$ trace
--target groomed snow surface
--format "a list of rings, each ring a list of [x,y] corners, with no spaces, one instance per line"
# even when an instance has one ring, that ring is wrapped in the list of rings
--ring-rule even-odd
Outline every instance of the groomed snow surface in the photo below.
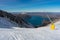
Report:
[[[12,27],[12,29],[10,28],[11,29],[5,28],[0,28],[0,40],[60,40],[60,21],[59,21],[55,23],[56,29],[54,30],[50,30],[50,25],[45,26],[47,27],[34,28],[24,28]],[[0,27],[1,27],[1,26],[0,25]]]

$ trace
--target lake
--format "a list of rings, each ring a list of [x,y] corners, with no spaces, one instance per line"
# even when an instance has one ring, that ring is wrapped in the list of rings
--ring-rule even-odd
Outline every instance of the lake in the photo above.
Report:
[[[39,26],[43,24],[42,23],[44,19],[48,21],[49,21],[49,19],[44,17],[38,16],[33,16],[29,19],[27,19],[28,22],[35,26]]]

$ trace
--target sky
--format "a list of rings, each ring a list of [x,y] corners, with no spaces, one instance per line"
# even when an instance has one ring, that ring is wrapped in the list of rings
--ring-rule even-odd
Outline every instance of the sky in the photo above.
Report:
[[[0,0],[0,10],[4,10],[10,12],[60,12],[60,0]]]

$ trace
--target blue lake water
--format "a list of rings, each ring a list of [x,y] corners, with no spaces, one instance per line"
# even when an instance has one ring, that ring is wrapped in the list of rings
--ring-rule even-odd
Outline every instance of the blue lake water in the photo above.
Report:
[[[32,16],[31,18],[26,21],[30,22],[32,25],[37,26],[42,25],[42,23],[44,19],[49,21],[49,19],[48,18],[44,18],[40,16]]]

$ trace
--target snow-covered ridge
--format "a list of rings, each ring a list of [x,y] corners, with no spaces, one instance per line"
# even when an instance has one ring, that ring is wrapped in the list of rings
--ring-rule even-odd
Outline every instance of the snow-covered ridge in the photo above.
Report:
[[[19,25],[16,24],[16,23],[7,18],[3,17],[4,18],[0,17],[0,26],[1,24],[0,29],[0,40],[60,40],[60,20],[57,22],[55,24],[56,29],[54,30],[50,30],[50,25],[44,26],[46,27],[34,28],[24,28],[14,27]]]
[[[19,25],[19,27],[25,27],[30,28],[34,28],[34,26],[32,24],[25,21],[24,18],[20,17],[17,16],[7,12],[2,10],[0,10],[0,17],[4,17],[10,19],[12,21],[13,21]]]
[[[1,29],[0,27],[0,40],[60,40],[60,24],[59,26],[60,22],[60,21],[56,22],[55,25],[56,29],[54,30],[50,30],[50,25],[44,27],[38,28],[21,28],[17,29],[19,28],[15,29]]]
[[[10,28],[20,26],[18,24],[14,22],[9,19],[4,17],[0,17],[0,28]]]

